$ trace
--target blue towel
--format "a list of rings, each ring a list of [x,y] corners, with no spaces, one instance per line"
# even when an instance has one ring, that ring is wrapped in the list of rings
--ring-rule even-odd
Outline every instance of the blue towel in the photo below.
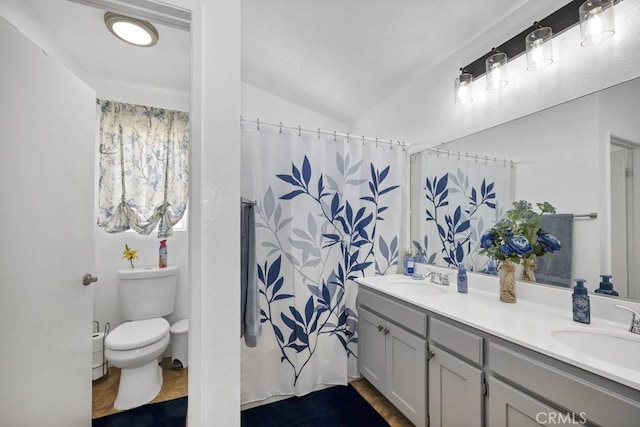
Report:
[[[542,216],[542,229],[557,238],[561,243],[561,249],[551,254],[536,258],[537,267],[535,271],[536,282],[567,287],[571,287],[572,269],[572,250],[573,228],[573,214],[546,214]]]
[[[255,244],[255,215],[253,203],[242,200],[241,205],[241,312],[241,337],[244,337],[245,342],[248,347],[255,347],[261,334],[260,310],[257,274]]]

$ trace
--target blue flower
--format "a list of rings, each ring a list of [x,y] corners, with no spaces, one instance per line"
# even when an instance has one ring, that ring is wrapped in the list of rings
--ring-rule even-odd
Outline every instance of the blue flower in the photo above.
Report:
[[[553,252],[561,249],[561,242],[557,238],[541,229],[538,233],[537,243],[540,244],[545,252]]]
[[[507,239],[507,244],[513,253],[520,256],[524,256],[529,254],[529,253],[533,252],[533,248],[527,239],[523,236],[514,234]]]
[[[484,249],[488,248],[494,245],[496,240],[496,235],[494,231],[493,230],[489,230],[489,231],[485,233],[481,236],[480,247]]]
[[[499,249],[499,253],[502,255],[508,256],[512,254],[513,251],[512,250],[510,246],[506,244],[502,244]]]

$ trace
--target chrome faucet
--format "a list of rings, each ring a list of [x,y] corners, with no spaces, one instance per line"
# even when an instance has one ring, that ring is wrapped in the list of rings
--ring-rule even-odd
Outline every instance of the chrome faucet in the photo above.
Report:
[[[631,322],[629,329],[629,331],[636,334],[640,334],[640,313],[637,311],[628,307],[623,305],[615,304],[615,307],[618,308],[626,310],[632,313],[632,317]]]
[[[427,271],[427,273],[425,273],[425,278],[429,278],[431,283],[438,284],[438,285],[449,286],[449,277],[447,273],[439,273],[435,271]]]

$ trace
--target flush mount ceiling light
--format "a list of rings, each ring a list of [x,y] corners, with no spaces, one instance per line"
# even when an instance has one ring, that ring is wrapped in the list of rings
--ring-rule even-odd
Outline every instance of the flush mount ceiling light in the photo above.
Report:
[[[507,71],[507,54],[503,52],[499,52],[494,47],[492,50],[492,55],[487,58],[485,62],[486,71],[487,87],[488,90],[495,90],[508,84]]]
[[[581,46],[588,46],[597,43],[614,35],[615,31],[614,27],[613,0],[588,0],[581,5],[579,9],[579,15],[581,35]]]
[[[456,104],[463,104],[470,103],[474,100],[471,96],[470,87],[469,87],[473,79],[472,75],[465,70],[466,69],[460,68],[461,73],[459,77],[455,79],[454,85],[455,87],[454,94],[455,92],[455,100]]]
[[[553,33],[551,27],[542,27],[539,23],[535,22],[534,25],[535,29],[526,36],[525,41],[527,64],[527,71],[536,71],[551,65],[553,61],[552,42]]]
[[[148,47],[155,45],[159,38],[158,32],[153,25],[146,21],[110,12],[104,14],[104,22],[111,33],[120,39],[135,46]]]

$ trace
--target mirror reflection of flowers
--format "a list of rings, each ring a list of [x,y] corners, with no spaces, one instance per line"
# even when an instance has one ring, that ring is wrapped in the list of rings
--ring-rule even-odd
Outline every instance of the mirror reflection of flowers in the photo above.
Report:
[[[561,249],[561,242],[552,235],[542,229],[542,215],[548,213],[552,214],[556,212],[555,208],[547,202],[537,204],[540,213],[533,212],[531,203],[521,200],[513,203],[514,208],[506,212],[506,215],[481,237],[480,245],[482,249],[480,253],[485,254],[494,259],[501,260],[510,260],[518,264],[524,259],[526,269],[527,261],[533,262],[536,257],[545,255]],[[532,276],[524,278],[535,280]]]
[[[127,244],[125,244],[125,249],[123,253],[122,259],[127,259],[132,267],[130,268],[134,268],[133,260],[135,259],[139,259],[137,255],[138,250],[133,249],[129,248]]]

